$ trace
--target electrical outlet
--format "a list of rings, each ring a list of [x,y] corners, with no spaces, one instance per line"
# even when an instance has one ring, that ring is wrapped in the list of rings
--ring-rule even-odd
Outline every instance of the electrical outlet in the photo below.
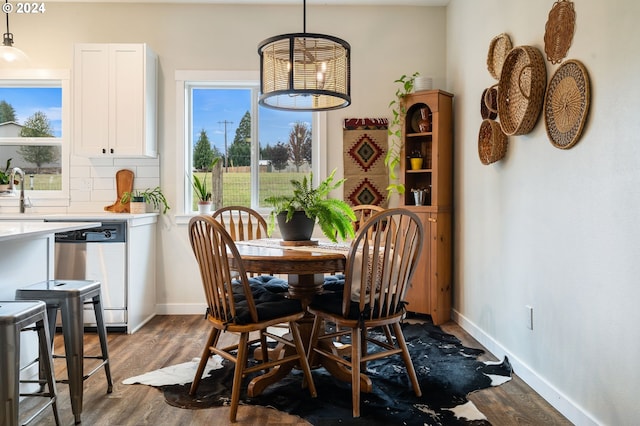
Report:
[[[527,327],[529,330],[533,330],[533,307],[528,305],[525,305],[526,312],[525,323]]]

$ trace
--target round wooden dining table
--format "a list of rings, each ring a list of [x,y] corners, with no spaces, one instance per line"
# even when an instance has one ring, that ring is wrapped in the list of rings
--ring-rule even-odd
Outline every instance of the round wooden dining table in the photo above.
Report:
[[[249,273],[284,275],[288,275],[289,293],[290,297],[297,298],[301,300],[305,309],[316,294],[321,293],[325,274],[344,271],[348,246],[332,249],[325,245],[309,246],[282,246],[277,238],[245,241],[236,243],[245,271]],[[232,258],[230,267],[236,269],[238,260]]]
[[[281,240],[273,239],[238,241],[236,246],[242,259],[230,259],[230,267],[237,270],[238,262],[242,262],[246,273],[252,273],[281,275],[288,274],[289,297],[300,299],[305,310],[315,295],[321,293],[325,275],[332,273],[344,271],[348,252],[349,246],[344,244],[320,243],[316,245],[282,245]],[[268,373],[253,379],[248,390],[249,394],[258,395],[269,385],[285,377],[295,365],[291,364],[277,366]],[[322,364],[334,377],[347,382],[351,382],[351,372],[339,363],[323,358]],[[309,344],[312,327],[313,317],[308,316],[299,323],[300,333],[306,348]],[[361,374],[361,392],[372,392],[372,383],[368,376]],[[290,350],[288,346],[284,350]]]

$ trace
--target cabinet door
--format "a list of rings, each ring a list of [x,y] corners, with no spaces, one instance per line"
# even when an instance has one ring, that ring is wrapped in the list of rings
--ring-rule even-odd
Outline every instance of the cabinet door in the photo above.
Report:
[[[74,89],[76,93],[74,100],[75,139],[74,144],[76,154],[91,157],[116,156],[127,157],[153,157],[157,156],[156,129],[156,55],[143,44],[80,44],[76,46],[74,61]]]
[[[142,154],[142,146],[143,142],[145,117],[144,110],[144,57],[143,46],[138,44],[112,44],[109,49],[109,71],[110,79],[109,90],[111,126],[110,125],[109,146],[110,152],[116,155],[132,156]]]
[[[408,303],[407,311],[430,315],[434,324],[440,324],[450,320],[451,298],[451,281],[452,277],[451,264],[452,250],[451,241],[451,212],[438,213],[418,212],[414,210],[421,219],[425,233],[422,252],[405,298]]]
[[[109,87],[108,46],[103,44],[79,44],[75,46],[74,63],[74,98],[74,152],[80,155],[91,156],[104,155],[102,150],[108,148],[109,142]]]

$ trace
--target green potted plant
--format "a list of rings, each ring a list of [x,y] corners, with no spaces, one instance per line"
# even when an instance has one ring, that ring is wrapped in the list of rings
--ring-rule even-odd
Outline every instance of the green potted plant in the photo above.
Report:
[[[212,194],[207,185],[207,174],[208,170],[206,170],[203,179],[199,178],[194,172],[192,175],[192,185],[195,195],[198,199],[199,212],[202,214],[206,214],[210,212],[212,201]],[[219,157],[215,157],[210,165],[209,170],[213,170],[214,166],[217,164],[220,159]]]
[[[9,190],[10,181],[10,177],[11,173],[9,169],[11,164],[12,158],[9,158],[6,163],[6,167],[5,167],[4,171],[0,170],[0,192],[7,191]]]
[[[396,168],[400,165],[400,157],[402,150],[402,128],[406,114],[406,109],[404,106],[403,98],[407,95],[413,92],[415,78],[419,75],[419,72],[414,72],[411,76],[403,75],[393,82],[401,84],[396,90],[395,97],[389,104],[389,108],[391,108],[393,116],[388,128],[389,143],[389,147],[384,160],[384,165],[388,168],[390,180],[397,180]],[[400,195],[404,194],[405,190],[403,183],[390,183],[386,189],[388,198],[395,191]]]
[[[144,190],[134,190],[130,192],[124,192],[121,198],[121,203],[125,204],[129,202],[133,203],[143,203],[140,210],[133,206],[131,208],[131,213],[144,213],[146,210],[146,202],[152,205],[154,209],[166,213],[170,206],[169,206],[165,196],[162,192],[159,186],[152,189],[148,188]]]
[[[312,184],[313,174],[306,175],[300,180],[292,179],[290,182],[293,188],[293,194],[267,197],[264,201],[267,205],[272,207],[269,217],[268,226],[268,235],[272,234],[277,219],[283,239],[291,241],[309,240],[313,232],[313,227],[317,221],[324,235],[332,241],[337,242],[338,237],[343,239],[354,237],[353,222],[357,219],[351,207],[342,200],[328,197],[330,192],[344,183],[345,179],[340,179],[334,182],[335,168],[331,174],[314,188]],[[307,222],[301,226],[298,221]],[[305,228],[303,232],[298,232],[303,228]]]
[[[419,150],[415,149],[413,150],[412,150],[409,156],[409,160],[411,167],[412,170],[418,170],[422,168],[423,164],[423,158],[422,154]]]

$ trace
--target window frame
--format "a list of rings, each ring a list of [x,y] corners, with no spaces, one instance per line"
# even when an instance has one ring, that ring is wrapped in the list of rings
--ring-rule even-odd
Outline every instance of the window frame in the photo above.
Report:
[[[177,173],[181,173],[182,177],[178,179],[176,198],[180,204],[176,218],[177,223],[185,223],[198,212],[191,210],[192,188],[190,183],[191,179],[192,150],[189,143],[192,132],[190,114],[190,94],[192,88],[204,88],[208,87],[217,88],[247,88],[255,91],[251,109],[251,120],[258,120],[258,111],[259,73],[255,71],[203,71],[177,70],[175,74],[176,86],[176,136],[182,149],[178,151],[176,167]],[[325,178],[321,174],[326,168],[326,112],[313,112],[312,117],[312,153],[314,160],[311,167],[315,182]],[[258,171],[259,151],[259,143],[252,144],[251,170]],[[251,191],[251,206],[262,214],[267,214],[269,210],[265,208],[259,208],[258,191]],[[251,134],[252,141],[258,141],[258,126],[252,121]],[[252,173],[251,178],[252,189],[257,186],[259,177],[258,173]]]
[[[9,69],[0,71],[0,85],[7,86],[61,87],[61,137],[48,138],[0,137],[0,145],[59,145],[61,152],[61,190],[31,190],[25,185],[25,196],[38,207],[59,206],[68,207],[70,203],[70,174],[71,124],[71,112],[70,99],[71,95],[70,70],[42,69],[34,69],[20,70]],[[12,207],[17,206],[16,201],[17,195],[0,197],[0,207]]]

